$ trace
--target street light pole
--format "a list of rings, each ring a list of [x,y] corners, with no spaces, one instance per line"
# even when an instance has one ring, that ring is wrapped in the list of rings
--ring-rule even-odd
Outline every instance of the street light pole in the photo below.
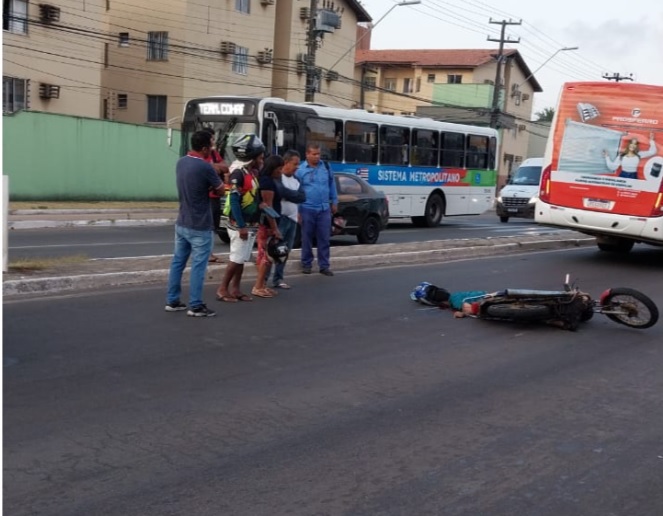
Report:
[[[565,51],[574,51],[579,49],[578,45],[573,47],[563,47],[554,52],[554,53],[529,75],[518,85],[518,88],[527,82],[531,78],[535,75],[534,74],[540,70],[559,53]]]
[[[328,72],[329,71],[333,70],[354,48],[376,27],[387,15],[397,7],[414,5],[421,4],[421,0],[407,0],[394,4],[390,7],[383,16],[378,19],[378,21],[371,25],[370,29],[362,34],[348,50],[339,58],[337,60],[332,66],[328,68]]]

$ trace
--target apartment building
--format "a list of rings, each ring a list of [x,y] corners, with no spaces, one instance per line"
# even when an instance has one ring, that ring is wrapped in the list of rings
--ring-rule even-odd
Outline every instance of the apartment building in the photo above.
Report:
[[[497,71],[497,49],[453,49],[379,50],[364,49],[356,51],[357,107],[385,114],[425,116],[446,121],[476,125],[496,124],[501,132],[501,154],[498,183],[504,184],[512,169],[528,156],[529,127],[531,119],[534,93],[543,91],[518,51],[513,49],[505,50],[498,80],[497,115],[492,108]]]
[[[100,117],[100,93],[102,86],[102,66],[105,26],[106,0],[57,0],[57,4],[42,4],[25,0],[3,0],[3,113],[11,113],[25,109],[82,116]]]
[[[281,97],[295,102],[305,99],[307,66],[316,66],[316,101],[349,108],[354,102],[352,82],[340,80],[354,75],[352,58],[342,60],[331,73],[324,73],[355,44],[357,22],[370,22],[371,18],[357,0],[318,1],[313,27],[319,37],[314,64],[306,59],[311,20],[311,0],[171,0],[164,2],[149,0],[49,0],[49,5],[19,0],[3,0],[4,57],[3,108],[4,113],[26,109],[106,119],[139,124],[177,125],[185,100],[199,96],[232,94]]]

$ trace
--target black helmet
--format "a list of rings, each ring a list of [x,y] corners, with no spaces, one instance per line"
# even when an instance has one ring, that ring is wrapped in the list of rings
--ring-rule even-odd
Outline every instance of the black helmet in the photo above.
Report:
[[[271,237],[267,244],[267,253],[273,263],[285,263],[288,257],[290,250],[287,244],[283,240]]]
[[[237,139],[231,146],[233,152],[236,158],[243,161],[249,161],[254,159],[265,152],[265,147],[261,140],[254,134],[244,134]]]

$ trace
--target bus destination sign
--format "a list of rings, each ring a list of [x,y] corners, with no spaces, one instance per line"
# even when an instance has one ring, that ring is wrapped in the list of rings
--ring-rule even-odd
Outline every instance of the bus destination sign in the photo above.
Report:
[[[238,102],[203,102],[198,105],[199,113],[201,115],[215,115],[238,116],[250,116],[254,114],[254,106],[252,103]]]

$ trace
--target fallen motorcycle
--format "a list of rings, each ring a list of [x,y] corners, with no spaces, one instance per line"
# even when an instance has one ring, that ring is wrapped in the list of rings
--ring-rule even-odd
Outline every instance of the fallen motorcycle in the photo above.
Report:
[[[509,289],[489,294],[471,301],[477,303],[478,309],[473,317],[484,319],[497,319],[517,321],[547,322],[568,330],[576,331],[580,323],[590,320],[596,312],[605,315],[614,322],[638,329],[650,328],[658,322],[659,314],[657,306],[647,295],[630,288],[612,288],[605,290],[596,301],[590,295],[569,284],[569,276],[567,275],[563,291],[556,291],[517,289]]]

